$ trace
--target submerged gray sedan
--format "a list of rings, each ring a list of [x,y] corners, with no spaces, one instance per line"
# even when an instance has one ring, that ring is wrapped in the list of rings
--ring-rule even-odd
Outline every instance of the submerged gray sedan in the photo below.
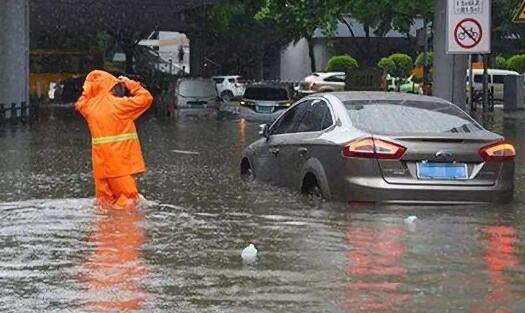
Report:
[[[241,162],[240,171],[243,178],[261,180],[331,200],[347,202],[351,204],[376,203],[457,203],[508,202],[513,198],[514,159],[516,155],[515,147],[499,135],[486,130],[457,106],[440,98],[408,94],[377,92],[339,92],[313,95],[302,99],[285,112],[272,125],[261,125],[261,138],[246,148]]]

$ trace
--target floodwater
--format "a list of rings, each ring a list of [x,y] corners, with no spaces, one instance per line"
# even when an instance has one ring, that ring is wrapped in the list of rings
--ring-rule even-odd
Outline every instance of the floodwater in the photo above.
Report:
[[[480,117],[486,126],[514,141],[522,154],[517,158],[516,200],[509,205],[415,207],[393,206],[365,209],[346,209],[344,205],[309,201],[291,192],[257,183],[246,185],[238,178],[238,164],[242,149],[257,137],[257,126],[240,121],[181,121],[159,120],[153,116],[139,120],[138,127],[149,171],[139,179],[142,192],[151,201],[130,212],[103,212],[93,206],[90,167],[90,139],[84,122],[69,108],[51,108],[43,111],[40,121],[33,125],[0,127],[0,311],[111,311],[126,310],[144,312],[513,312],[525,312],[525,212],[524,205],[525,119],[523,113]],[[242,263],[239,251],[253,241],[259,251],[257,263]],[[405,225],[404,218],[416,214],[415,226]]]

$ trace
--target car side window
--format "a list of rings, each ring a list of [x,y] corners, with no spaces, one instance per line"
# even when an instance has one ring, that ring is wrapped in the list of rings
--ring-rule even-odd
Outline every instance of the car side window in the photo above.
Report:
[[[271,131],[271,135],[277,135],[282,134],[291,133],[295,131],[295,126],[300,118],[299,110],[301,106],[301,104],[293,107],[284,113],[282,117],[278,121]]]
[[[493,78],[493,83],[498,84],[504,84],[504,82],[505,76],[503,75],[493,75],[492,80]]]
[[[477,83],[483,83],[483,76],[481,75],[474,75],[474,82]]]
[[[330,110],[328,106],[325,101],[321,100],[313,100],[305,105],[303,111],[302,118],[298,124],[296,132],[314,132],[324,130],[332,125],[332,118]]]
[[[316,117],[321,121],[319,130],[324,130],[328,128],[333,125],[333,120],[331,112],[329,107],[325,101],[319,100],[319,104],[314,104],[314,108],[313,112]]]
[[[343,82],[345,81],[344,76],[339,75],[335,75],[333,76],[332,76],[325,78],[325,81],[330,82]]]
[[[227,82],[232,83],[236,83],[236,79],[235,78],[231,78],[227,80],[229,81]]]

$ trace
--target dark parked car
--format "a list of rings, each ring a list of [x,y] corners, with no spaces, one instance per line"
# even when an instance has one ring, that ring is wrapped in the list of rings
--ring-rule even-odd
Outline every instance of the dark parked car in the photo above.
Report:
[[[325,198],[354,203],[449,203],[506,202],[512,200],[515,148],[501,136],[486,130],[457,106],[439,98],[408,94],[375,92],[342,92],[309,96],[299,101],[270,126],[264,125],[261,130],[262,138],[248,147],[241,162],[241,175],[246,178],[255,178],[309,193],[316,193]]]
[[[250,121],[257,121],[270,123],[277,119],[284,111],[290,107],[293,102],[294,92],[292,86],[285,84],[273,84],[258,83],[247,86],[243,98],[240,103],[240,117]]]

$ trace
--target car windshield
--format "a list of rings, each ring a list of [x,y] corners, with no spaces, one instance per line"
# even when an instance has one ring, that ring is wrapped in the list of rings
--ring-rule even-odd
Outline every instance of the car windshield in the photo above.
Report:
[[[245,90],[244,98],[252,100],[276,101],[283,101],[289,99],[287,90],[283,88],[263,87],[250,87]]]
[[[367,132],[372,133],[386,135],[421,134],[464,133],[470,133],[480,131],[484,129],[465,113],[455,106],[450,104],[444,103],[416,101],[390,101],[382,100],[380,101],[349,101],[344,103],[349,116],[354,127]]]
[[[178,89],[178,94],[184,97],[216,97],[217,94],[213,80],[184,80],[180,82]]]

